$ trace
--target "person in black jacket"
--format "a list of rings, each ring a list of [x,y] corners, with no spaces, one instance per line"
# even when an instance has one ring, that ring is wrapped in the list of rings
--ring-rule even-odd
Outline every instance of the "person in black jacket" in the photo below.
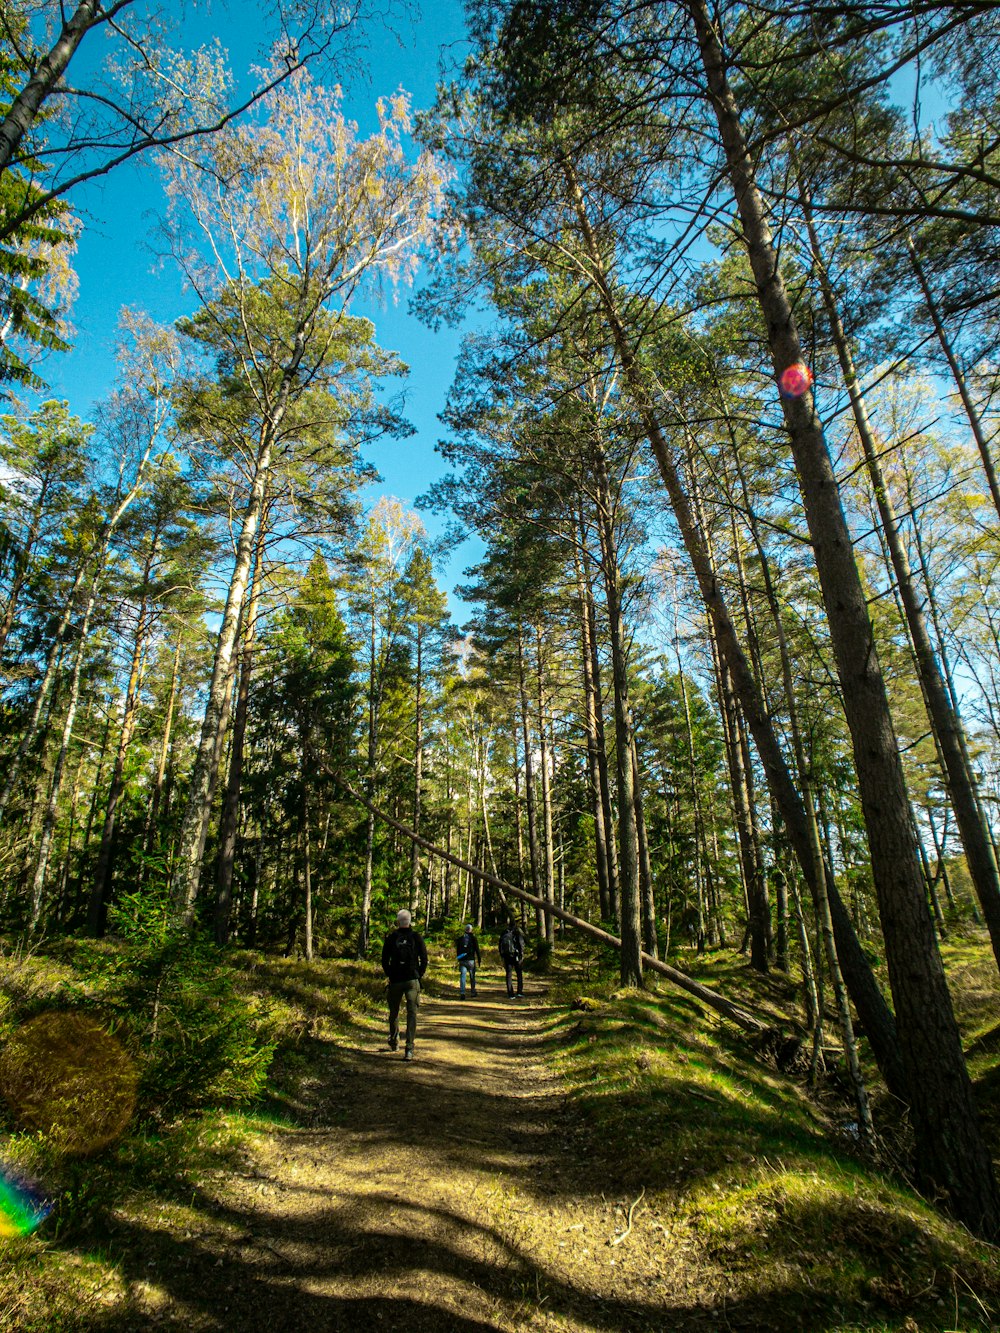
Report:
[[[456,938],[456,950],[460,981],[460,999],[464,1000],[466,995],[466,976],[468,975],[472,997],[476,995],[476,970],[481,958],[479,945],[470,922],[466,925],[463,934]]]
[[[403,1060],[413,1061],[417,1014],[421,989],[420,981],[427,967],[427,954],[424,942],[419,933],[412,928],[410,911],[403,909],[397,915],[397,928],[386,937],[382,951],[382,968],[388,980],[389,1032],[389,1048],[394,1051],[398,1048],[398,1020],[400,1005],[404,997],[406,1002],[406,1028]]]
[[[498,950],[505,969],[508,999],[523,996],[523,962],[526,946],[525,937],[512,918],[498,940]],[[515,993],[513,979],[516,973],[517,988]]]

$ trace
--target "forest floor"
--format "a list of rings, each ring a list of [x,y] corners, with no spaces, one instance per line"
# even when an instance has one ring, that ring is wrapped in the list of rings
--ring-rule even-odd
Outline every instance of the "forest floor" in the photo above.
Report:
[[[167,1176],[130,1187],[101,1209],[100,1225],[58,1242],[25,1239],[0,1267],[0,1327],[22,1330],[124,1330],[170,1327],[231,1333],[295,1330],[512,1330],[664,1333],[668,1330],[983,1330],[1000,1328],[1000,1256],[942,1219],[897,1182],[867,1168],[831,1138],[831,1123],[798,1086],[729,1045],[705,1040],[720,1028],[684,997],[620,992],[572,1004],[529,977],[524,1000],[510,1002],[495,971],[481,976],[478,997],[460,1002],[449,973],[422,998],[415,1061],[388,1050],[384,1015],[373,1005],[344,1024],[342,1011],[322,1013],[330,993],[314,970],[276,961],[267,977],[308,1015],[280,1057],[270,1102],[259,1115],[208,1118]]]
[[[636,1210],[631,1234],[618,1244],[629,1204],[612,1172],[594,1176],[585,1126],[573,1122],[559,1078],[545,1059],[553,1016],[535,984],[521,1001],[510,1001],[496,981],[481,981],[476,998],[422,999],[416,1059],[408,1064],[377,1040],[366,1048],[330,1047],[326,1063],[313,1066],[307,1125],[286,1126],[256,1140],[237,1168],[220,1168],[204,1179],[191,1207],[164,1206],[160,1219],[120,1217],[114,1236],[132,1308],[108,1320],[113,1327],[155,1324],[205,1330],[522,1330],[717,1327],[709,1309],[697,1318],[701,1295],[695,1272],[679,1262],[653,1209]]]

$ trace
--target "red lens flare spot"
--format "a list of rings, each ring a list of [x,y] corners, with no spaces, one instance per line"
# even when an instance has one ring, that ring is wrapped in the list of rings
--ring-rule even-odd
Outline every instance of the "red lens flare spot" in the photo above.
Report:
[[[813,375],[810,369],[804,363],[798,362],[787,367],[781,374],[778,381],[781,396],[792,399],[797,399],[803,397],[813,384]]]

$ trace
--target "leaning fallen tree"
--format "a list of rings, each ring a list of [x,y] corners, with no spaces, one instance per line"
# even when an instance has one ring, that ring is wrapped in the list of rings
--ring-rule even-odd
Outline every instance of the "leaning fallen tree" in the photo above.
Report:
[[[525,902],[572,926],[581,933],[616,949],[621,949],[622,941],[611,933],[542,898],[514,886],[500,878],[431,843],[406,825],[384,812],[338,774],[328,769],[328,773],[344,792],[380,819],[429,853],[450,863],[496,889],[505,901],[508,895]],[[746,1011],[672,966],[646,953],[641,953],[643,966],[663,976],[706,1006],[751,1034],[759,1036],[775,1026]]]

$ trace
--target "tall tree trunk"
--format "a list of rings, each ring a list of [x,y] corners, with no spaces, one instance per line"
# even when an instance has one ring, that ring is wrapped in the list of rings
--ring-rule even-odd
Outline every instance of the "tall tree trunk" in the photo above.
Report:
[[[313,961],[313,911],[311,845],[309,823],[310,816],[309,785],[312,776],[308,759],[308,747],[304,747],[301,777],[303,786],[302,825],[304,907],[304,955],[307,961]]]
[[[212,674],[198,748],[190,780],[189,794],[177,841],[178,849],[173,888],[175,912],[186,924],[191,924],[198,892],[213,795],[230,702],[234,651],[238,636],[258,528],[263,515],[274,443],[287,406],[294,370],[288,370],[283,377],[276,405],[262,426],[250,493],[244,510],[226,602],[218,637]],[[297,340],[298,358],[302,339],[301,332]]]
[[[216,871],[216,896],[214,930],[216,943],[223,947],[229,943],[232,908],[232,890],[238,832],[246,736],[260,594],[262,579],[265,525],[261,523],[257,535],[246,615],[241,618],[242,632],[239,659],[239,679],[233,721],[229,765],[219,829],[219,846]]]
[[[521,805],[520,782],[520,747],[518,731],[515,726],[512,737],[513,749],[514,811],[515,817],[518,881],[520,887],[525,888],[525,865],[523,819]]]
[[[596,730],[598,775],[607,848],[610,919],[618,925],[620,921],[620,875],[604,716],[604,704],[597,624],[597,612],[587,556],[583,562],[584,578],[587,590],[587,608],[591,653],[591,674],[593,683],[594,721]]]
[[[23,545],[17,552],[15,569],[0,628],[0,663],[2,660],[6,644],[13,627],[22,591],[30,571],[31,561],[39,534],[45,505],[49,495],[50,480],[46,476],[42,481],[33,504]]]
[[[30,932],[34,933],[38,929],[42,912],[43,895],[64,770],[71,743],[80,694],[80,684],[84,657],[88,647],[90,619],[96,602],[103,564],[100,564],[94,574],[80,626],[80,635],[70,683],[69,694],[59,749],[55,762],[48,800],[42,824],[32,888]]]
[[[421,821],[421,793],[423,758],[423,714],[422,710],[423,666],[422,657],[423,637],[421,628],[418,624],[416,635],[415,714],[414,759],[414,788],[412,814],[412,825],[414,832],[419,833]],[[410,889],[411,911],[415,908],[419,892],[420,862],[420,850],[418,844],[411,842],[411,862]]]
[[[635,814],[637,793],[635,777],[628,689],[626,638],[621,606],[621,588],[613,507],[605,456],[600,441],[593,442],[594,465],[598,487],[598,523],[612,664],[618,793],[618,838],[620,882],[621,982],[623,986],[640,986],[642,981],[642,947],[638,837]]]
[[[950,909],[954,909],[956,905],[948,872],[944,849],[947,832],[947,809],[945,813],[944,827],[940,838],[939,836],[930,805],[926,811],[937,861],[935,879],[941,879]]]
[[[850,729],[897,1018],[897,1029],[905,1066],[921,1177],[926,1187],[944,1190],[957,1217],[973,1230],[987,1237],[1000,1236],[1000,1199],[981,1129],[922,881],[898,749],[864,595],[829,453],[810,392],[799,399],[783,399],[783,410],[806,512]],[[717,120],[776,375],[803,359],[793,309],[785,288],[716,33],[703,0],[685,0],[697,33],[711,103]]]
[[[139,708],[141,675],[145,655],[149,613],[145,596],[140,603],[119,741],[112,772],[97,863],[94,871],[88,907],[88,932],[93,936],[104,935],[107,899],[110,882],[118,804],[124,791],[124,773]],[[144,579],[148,580],[156,549],[155,544],[144,572]]]
[[[792,744],[805,811],[814,872],[810,885],[821,934],[828,915],[830,919],[836,957],[830,966],[834,988],[845,984],[860,1014],[868,1021],[866,1010],[858,998],[874,989],[874,979],[838,890],[831,857],[824,855],[816,818],[811,771],[803,743],[792,666],[792,656],[784,626],[780,598],[749,491],[739,444],[731,420],[727,417],[734,461],[741,492],[744,516],[757,553],[765,595],[777,644]],[[870,1113],[856,1053],[854,1030],[849,1012],[838,990],[837,999],[845,1055],[858,1100],[859,1124],[867,1131]],[[890,1089],[898,1097],[903,1098],[905,1083],[896,1052],[882,1072]],[[869,1031],[869,1039],[877,1055],[882,1037]],[[870,1003],[876,1021],[879,1017],[878,1005]]]
[[[83,794],[83,774],[87,758],[84,742],[80,747],[70,786],[70,803],[64,853],[57,885],[54,917],[56,925],[63,925],[71,921],[78,903],[70,903],[70,875],[75,837],[78,826],[78,814]],[[92,695],[88,701],[81,730],[88,733],[93,717],[95,700]],[[81,846],[78,862],[77,884],[82,884],[82,862],[86,847],[85,841]],[[91,795],[95,789],[92,785]]]
[[[880,461],[880,451],[872,429],[837,302],[828,275],[815,223],[806,203],[805,214],[824,301],[888,549],[916,661],[921,688],[942,759],[947,786],[974,885],[988,929],[996,961],[1000,967],[1000,876],[992,843],[979,806],[962,718],[949,695],[930,635]]]
[[[477,783],[479,799],[479,810],[482,818],[485,847],[489,857],[490,866],[494,876],[499,878],[499,872],[493,844],[489,815],[489,808],[487,800],[487,757],[484,745],[482,753],[482,759],[477,776]],[[419,834],[419,829],[414,827],[414,832]]]
[[[1000,518],[1000,481],[981,419],[968,387],[967,381],[952,347],[939,312],[938,307],[911,237],[907,236],[907,246],[911,263],[926,304],[936,335],[957,387],[979,451],[991,497]]]
[[[105,521],[89,557],[81,560],[57,627],[43,678],[39,686],[28,725],[23,734],[14,758],[9,763],[5,781],[0,794],[0,820],[17,782],[22,761],[34,742],[46,701],[54,679],[57,664],[79,592],[89,570],[94,570],[90,588],[96,588],[106,563],[110,543],[122,519],[144,487],[147,465],[159,432],[159,423],[146,440],[142,455],[137,464],[134,481],[128,488],[117,492],[114,506]]]
[[[763,937],[763,947],[766,959],[770,960],[773,950],[773,936],[770,903],[768,898],[767,883],[749,734],[742,714],[737,706],[736,723],[745,784],[753,865],[756,871],[751,899],[751,912]]]
[[[525,767],[525,791],[532,890],[536,897],[542,896],[542,879],[540,869],[540,856],[531,739],[529,727],[529,711],[526,685],[522,628],[519,621],[517,638],[518,683]]]
[[[536,651],[536,695],[540,757],[539,761],[543,824],[544,880],[544,895],[548,903],[555,903],[554,847],[553,842],[553,821],[550,766],[551,758],[544,706],[544,668],[543,643],[540,624],[535,624]],[[547,944],[554,943],[554,917],[546,913],[542,923]]]
[[[87,567],[82,560],[58,623],[49,651],[44,672],[37,689],[28,722],[22,733],[16,752],[9,761],[3,786],[0,790],[0,821],[2,819],[11,796],[16,788],[23,760],[37,739],[42,723],[42,719],[62,657],[66,635],[80,589],[83,585]]]
[[[33,125],[46,99],[58,83],[84,36],[96,24],[104,20],[106,14],[112,14],[125,7],[131,0],[120,0],[105,7],[97,0],[81,0],[72,16],[64,21],[59,35],[45,56],[33,70],[30,78],[14,100],[0,124],[0,172],[5,172],[11,165],[23,137]]]
[[[723,733],[740,856],[740,864],[747,906],[751,967],[765,975],[769,969],[770,939],[770,915],[763,883],[763,866],[759,856],[759,843],[755,836],[748,772],[749,763],[743,739],[743,728],[728,666],[719,651],[711,616],[706,616],[719,696]]]
[[[750,963],[755,970],[765,974],[769,969],[770,920],[766,896],[761,892],[762,870],[756,851],[748,780],[746,751],[743,742],[741,722],[726,663],[720,660],[719,667],[727,757],[737,822],[737,830],[748,910],[748,927],[750,939]]]
[[[755,743],[772,794],[783,819],[792,848],[813,893],[819,893],[812,820],[792,778],[756,680],[739,639],[699,527],[624,324],[595,239],[571,162],[562,154],[568,189],[577,215],[590,269],[614,343],[626,386],[641,417],[705,605],[713,619],[717,640],[729,667],[736,694]],[[851,993],[882,1074],[893,1093],[906,1101],[906,1081],[894,1018],[857,941],[849,917],[834,887],[830,887],[830,902],[842,962],[849,956]]]
[[[176,703],[182,649],[184,637],[183,630],[179,628],[172,666],[167,708],[152,795],[144,828],[143,844],[144,850],[149,851],[151,837],[160,811],[173,733],[173,722]]]
[[[579,551],[574,548],[575,571],[579,601],[581,642],[581,665],[583,688],[583,717],[587,748],[588,795],[595,831],[595,853],[601,920],[610,919],[611,903],[608,854],[599,768],[596,716],[599,701],[595,699],[595,692],[590,635],[590,619],[587,602],[588,591],[584,580]]]
[[[778,969],[784,972],[788,971],[789,958],[788,949],[788,899],[786,878],[780,866],[775,866],[772,877],[775,892],[776,912],[775,953],[775,963]]]
[[[753,765],[748,743],[746,726],[733,689],[728,665],[721,653],[711,614],[706,617],[719,690],[724,736],[740,853],[740,864],[747,909],[747,932],[751,953],[751,967],[763,973],[768,972],[773,944],[770,914],[753,783]],[[758,681],[764,681],[765,675],[756,624],[744,565],[742,535],[739,530],[736,505],[731,503],[731,536],[736,585],[742,609],[744,629],[753,673]],[[709,560],[715,568],[717,563],[711,529],[705,520],[691,433],[686,427],[683,433],[693,513],[702,534]]]
[[[658,958],[658,947],[655,892],[655,886],[645,822],[637,744],[635,734],[634,716],[630,708],[630,723],[635,800],[634,811],[637,840],[641,906],[642,939],[644,952],[654,958]]]
[[[105,718],[94,776],[91,786],[91,796],[82,840],[79,870],[77,877],[76,902],[76,911],[81,917],[85,915],[84,901],[85,895],[83,887],[86,861],[86,851],[90,845],[93,828],[97,818],[100,792],[110,739],[112,706],[109,699],[105,712]]]

